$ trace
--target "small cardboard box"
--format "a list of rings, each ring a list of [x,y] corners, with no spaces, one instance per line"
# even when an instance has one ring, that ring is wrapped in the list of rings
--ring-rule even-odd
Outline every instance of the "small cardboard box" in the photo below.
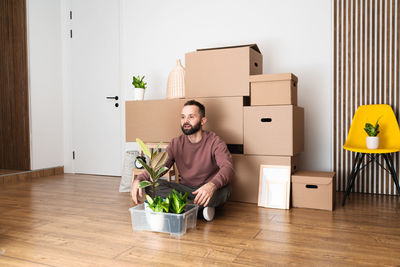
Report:
[[[258,198],[258,206],[269,208],[289,209],[290,203],[290,181],[291,171],[290,166],[284,165],[261,165],[260,168],[259,189]]]
[[[203,104],[205,107],[207,121],[204,126],[204,130],[212,131],[214,132],[225,141],[226,144],[243,144],[243,97],[219,97],[215,98],[193,98]]]
[[[332,211],[334,209],[335,199],[335,172],[321,172],[303,171],[299,171],[292,175],[292,201],[293,207],[309,208],[318,209],[328,210]]]
[[[267,165],[279,165],[290,166],[291,170],[293,174],[298,167],[299,156],[290,157],[278,156],[257,156],[238,154],[232,154],[233,163],[235,172],[231,182],[232,190],[230,200],[235,201],[251,203],[258,204],[259,181],[260,169],[260,165],[266,164]]]
[[[249,75],[262,74],[263,59],[260,50],[256,44],[247,45],[204,49],[199,49],[194,52],[186,53],[185,58],[185,67],[186,71],[185,76],[185,98],[202,97],[239,96],[250,96],[249,81]]]
[[[145,142],[170,142],[172,138],[176,137],[182,134],[180,126],[180,116],[182,108],[186,100],[182,99],[163,99],[161,100],[127,101],[126,102],[126,142],[136,142],[136,138],[140,138]]]
[[[251,104],[252,106],[261,105],[297,105],[297,83],[298,79],[294,74],[290,73],[284,73],[282,74],[273,74],[251,75],[250,78],[250,90]]]
[[[244,107],[244,154],[261,155],[292,156],[301,153],[304,149],[304,109],[300,107],[291,105],[284,105],[280,106],[254,106]]]

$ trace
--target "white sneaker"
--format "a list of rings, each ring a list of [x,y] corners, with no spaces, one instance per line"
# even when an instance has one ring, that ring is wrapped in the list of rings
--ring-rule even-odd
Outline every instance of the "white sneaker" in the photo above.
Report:
[[[213,207],[205,207],[203,210],[203,216],[205,220],[210,222],[211,221],[214,219],[215,212],[215,208]]]

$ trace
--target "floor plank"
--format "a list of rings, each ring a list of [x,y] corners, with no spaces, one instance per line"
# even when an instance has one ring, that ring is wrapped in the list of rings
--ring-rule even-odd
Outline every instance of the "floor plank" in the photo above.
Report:
[[[0,184],[0,266],[167,266],[266,266],[270,265],[335,266],[400,266],[400,260],[400,215],[400,197],[390,196],[359,194],[351,194],[345,207],[338,205],[334,212],[319,210],[293,208],[289,210],[267,209],[250,204],[229,201],[212,222],[206,222],[202,219],[198,219],[196,229],[189,229],[185,235],[177,237],[159,233],[132,231],[128,209],[131,205],[129,193],[118,193],[119,179],[115,177],[66,174],[40,178],[16,184]],[[337,204],[339,204],[343,193],[337,193]]]

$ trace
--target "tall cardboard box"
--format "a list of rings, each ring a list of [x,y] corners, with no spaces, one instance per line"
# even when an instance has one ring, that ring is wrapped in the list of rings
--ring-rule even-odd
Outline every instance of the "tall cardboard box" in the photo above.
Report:
[[[231,183],[232,189],[230,200],[235,201],[251,203],[258,203],[259,182],[260,172],[260,165],[266,164],[269,165],[283,165],[290,166],[293,174],[297,168],[298,164],[298,156],[291,157],[263,156],[255,156],[239,154],[232,154],[233,164],[235,173]]]
[[[239,46],[224,47],[204,49],[199,49],[196,51],[185,54],[185,67],[186,71],[185,76],[185,98],[204,97],[237,96],[250,96],[249,83],[249,75],[262,74],[263,59],[260,50],[256,44]]]
[[[292,156],[301,153],[304,149],[304,109],[300,107],[291,105],[282,105],[280,106],[254,106],[244,107],[244,153],[254,155],[265,155],[288,156]]]
[[[273,74],[251,75],[249,81],[250,79],[250,89],[251,105],[297,105],[297,87],[298,79],[294,74],[290,73],[285,73],[281,74]]]
[[[335,172],[322,172],[304,171],[300,171],[292,175],[292,201],[293,207],[311,208],[318,209],[328,210],[332,211],[334,209],[335,201]]]
[[[243,144],[243,97],[219,97],[215,98],[195,98],[195,100],[203,104],[205,107],[207,121],[204,126],[204,130],[212,131],[214,132],[225,141],[226,144]]]
[[[161,100],[127,101],[126,102],[126,142],[136,142],[136,138],[140,138],[145,142],[170,142],[172,138],[176,137],[182,134],[180,124],[180,116],[182,108],[186,100],[182,99],[163,99]]]

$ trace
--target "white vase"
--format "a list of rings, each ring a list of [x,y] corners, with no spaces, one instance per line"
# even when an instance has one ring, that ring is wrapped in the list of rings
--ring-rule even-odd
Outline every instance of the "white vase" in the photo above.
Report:
[[[144,95],[145,89],[141,88],[134,88],[134,100],[142,100],[144,99]]]
[[[171,71],[168,77],[167,88],[167,99],[180,98],[184,98],[185,96],[185,70],[181,63],[180,58],[179,60],[178,58],[176,67]]]
[[[368,149],[378,149],[379,145],[379,137],[375,137],[369,136],[366,139],[366,144]]]
[[[135,88],[129,88],[126,92],[125,97],[125,101],[130,101],[135,100]]]
[[[145,207],[147,223],[152,231],[162,232],[165,231],[164,228],[165,227],[164,224],[165,224],[164,215],[162,212],[153,212],[146,202],[144,203]]]

